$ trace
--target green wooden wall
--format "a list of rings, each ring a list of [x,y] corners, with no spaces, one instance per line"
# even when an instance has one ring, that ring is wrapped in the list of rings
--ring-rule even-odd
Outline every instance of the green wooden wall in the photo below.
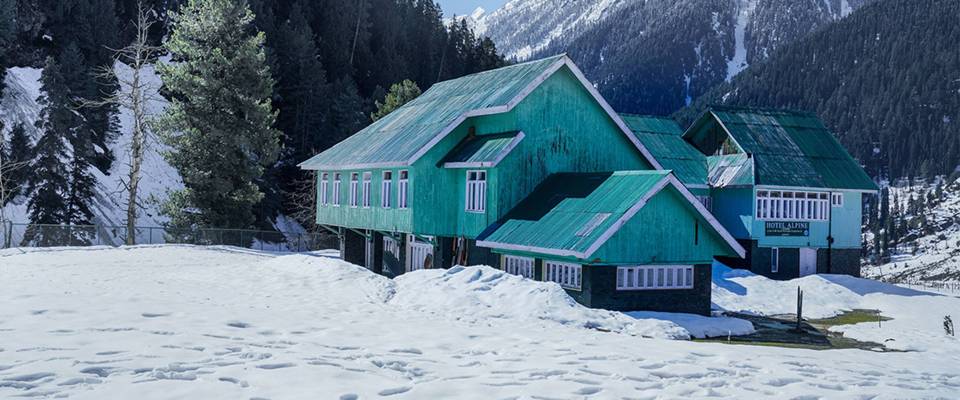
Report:
[[[715,256],[736,256],[719,234],[712,230],[709,224],[675,188],[668,187],[651,198],[645,206],[612,237],[591,256],[590,263],[613,264],[710,264]]]

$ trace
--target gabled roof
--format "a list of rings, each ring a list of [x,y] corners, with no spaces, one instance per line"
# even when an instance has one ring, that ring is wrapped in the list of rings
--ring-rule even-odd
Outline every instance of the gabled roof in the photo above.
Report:
[[[720,235],[734,251],[743,256],[745,251],[735,240],[693,196],[675,176],[668,171],[619,171],[611,173],[561,173],[550,175],[532,193],[505,216],[504,220],[493,225],[479,236],[478,245],[484,247],[549,254],[560,256],[587,259],[609,239],[646,204],[647,200],[667,186],[674,186],[696,210]]]
[[[300,164],[301,168],[311,170],[333,170],[405,166],[410,165],[469,117],[509,112],[548,78],[563,67],[568,68],[654,167],[659,168],[659,164],[633,135],[623,122],[582,73],[565,54],[504,67],[438,83],[418,97],[334,146]]]
[[[792,187],[828,188],[870,191],[878,190],[877,186],[815,115],[795,111],[756,109],[729,107],[713,107],[688,129],[684,137],[705,152],[711,152],[720,144],[714,142],[724,139],[710,129],[703,129],[708,124],[716,123],[741,151],[752,156],[754,173],[753,184]]]
[[[504,133],[481,135],[470,135],[460,142],[440,163],[444,168],[470,168],[495,167],[505,156],[509,154],[524,137],[523,133],[518,131]]]
[[[681,182],[689,186],[707,184],[707,165],[706,156],[682,138],[683,132],[679,125],[671,118],[652,116],[644,116],[628,114],[620,114],[624,121],[641,142],[661,164],[664,169],[672,170]]]

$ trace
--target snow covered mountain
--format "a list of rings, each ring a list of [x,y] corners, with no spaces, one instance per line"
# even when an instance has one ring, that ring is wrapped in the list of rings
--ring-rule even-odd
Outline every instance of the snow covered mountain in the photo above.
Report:
[[[572,2],[565,0],[512,0],[499,10],[471,19],[478,34],[490,36],[507,57],[520,60],[567,52],[619,111],[664,114],[675,111],[720,82],[730,79],[751,64],[764,59],[778,48],[845,16],[871,0],[726,0],[722,1],[680,0],[596,0]]]

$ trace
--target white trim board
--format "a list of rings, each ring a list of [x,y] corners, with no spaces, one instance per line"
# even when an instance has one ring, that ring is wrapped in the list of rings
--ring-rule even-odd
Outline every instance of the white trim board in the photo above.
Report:
[[[482,241],[477,242],[477,246],[505,250],[521,251],[577,258],[585,260],[591,256],[641,210],[653,196],[669,185],[675,187],[681,194],[724,240],[741,258],[745,257],[746,251],[732,236],[676,177],[671,172],[648,191],[584,251],[580,252],[569,250],[554,249],[532,246],[516,245],[498,242]]]
[[[607,114],[654,168],[658,170],[664,170],[662,166],[633,134],[622,119],[611,107],[568,56],[564,55],[554,63],[529,84],[510,101],[505,105],[467,111],[458,117],[435,136],[405,162],[395,162],[347,165],[346,166],[330,165],[303,167],[303,163],[299,164],[302,169],[315,170],[337,170],[375,168],[384,168],[400,166],[411,166],[438,143],[464,122],[467,118],[504,113],[512,110],[522,101],[545,81],[562,67],[567,66],[581,84],[601,106]]]

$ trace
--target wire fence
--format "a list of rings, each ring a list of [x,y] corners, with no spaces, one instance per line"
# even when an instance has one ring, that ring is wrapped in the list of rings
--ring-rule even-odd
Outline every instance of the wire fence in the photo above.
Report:
[[[338,238],[328,233],[286,232],[237,229],[208,228],[185,230],[178,230],[161,227],[135,227],[133,234],[133,243],[138,245],[159,244],[226,245],[259,250],[281,252],[304,252],[338,248]],[[95,225],[59,225],[16,223],[0,221],[0,248],[25,247],[98,246],[120,246],[127,243],[127,226]]]

